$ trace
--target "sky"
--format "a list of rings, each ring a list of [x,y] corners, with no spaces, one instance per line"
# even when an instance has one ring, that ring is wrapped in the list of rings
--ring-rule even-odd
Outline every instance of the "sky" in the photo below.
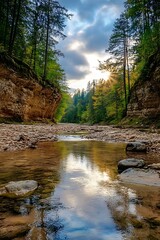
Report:
[[[80,88],[78,89],[86,88],[89,81],[91,82],[94,80],[103,79],[107,80],[109,73],[98,70],[99,61],[107,60],[107,54],[104,50],[107,48],[109,39],[112,32],[114,22],[120,15],[123,10],[123,0],[59,0],[59,3],[67,9],[72,15],[71,20],[67,20],[66,25],[65,32],[66,38],[58,44],[58,48],[65,56],[60,58],[60,63],[66,74],[67,82],[69,88],[74,89]]]

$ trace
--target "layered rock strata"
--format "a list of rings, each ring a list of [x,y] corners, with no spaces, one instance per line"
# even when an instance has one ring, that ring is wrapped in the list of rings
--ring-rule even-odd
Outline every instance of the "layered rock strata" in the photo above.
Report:
[[[131,95],[127,110],[127,116],[130,117],[141,117],[152,118],[154,119],[159,117],[160,115],[160,54],[158,53],[150,57],[148,62],[145,66],[137,82],[134,86],[131,91]]]
[[[8,57],[7,60],[4,56],[0,56],[0,119],[11,119],[21,121],[38,121],[43,119],[47,119],[54,120],[54,115],[58,105],[61,99],[61,95],[57,88],[52,86],[45,86],[39,82],[37,78],[32,71],[27,65],[23,64],[22,66],[15,62],[15,61]]]

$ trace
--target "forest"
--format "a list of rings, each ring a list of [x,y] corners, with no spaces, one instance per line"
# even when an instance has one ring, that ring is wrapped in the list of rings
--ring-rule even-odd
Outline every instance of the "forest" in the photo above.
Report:
[[[115,22],[108,46],[104,50],[111,56],[103,62],[99,62],[99,70],[109,71],[110,75],[109,79],[91,80],[86,89],[76,91],[73,96],[69,94],[66,83],[66,77],[64,71],[59,63],[59,57],[64,54],[56,47],[59,40],[66,38],[64,31],[66,20],[71,18],[71,15],[66,8],[60,5],[58,1],[48,0],[5,0],[7,1],[0,0],[0,51],[6,51],[10,56],[14,56],[29,65],[35,72],[44,84],[48,82],[58,87],[62,94],[62,100],[59,108],[57,112],[57,121],[77,123],[116,123],[126,115],[127,106],[132,88],[145,67],[149,57],[159,51],[160,47],[160,3],[156,0],[126,0],[124,3],[124,11]]]
[[[64,39],[66,37],[64,34],[65,22],[71,15],[69,14],[67,9],[60,5],[58,1],[46,0],[5,0],[7,1],[0,0],[0,51],[3,52],[4,51],[11,56],[13,56],[27,64],[37,75],[39,79],[44,85],[48,83],[59,88],[63,94],[65,91],[65,75],[64,71],[60,65],[58,60],[59,56],[64,55],[61,51],[56,48],[56,46],[60,39]]]
[[[140,76],[145,70],[148,61],[151,56],[159,52],[160,48],[160,2],[153,0],[142,0],[138,1],[134,0],[129,0],[124,2],[124,11],[116,21],[115,21],[112,33],[109,40],[109,46],[106,46],[106,51],[111,56],[103,62],[99,62],[99,69],[108,71],[110,72],[110,76],[108,80],[102,79],[89,82],[87,89],[82,91],[78,90],[73,96],[65,115],[63,116],[62,121],[66,122],[85,123],[118,123],[122,118],[126,116],[127,109],[127,105],[129,101],[132,88]]]

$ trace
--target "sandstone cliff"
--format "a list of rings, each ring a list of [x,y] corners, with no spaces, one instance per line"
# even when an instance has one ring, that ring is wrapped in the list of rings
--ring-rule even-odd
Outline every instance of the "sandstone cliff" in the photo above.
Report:
[[[61,95],[57,88],[52,86],[44,86],[39,82],[37,77],[31,69],[25,64],[15,59],[12,59],[4,54],[0,54],[0,118],[3,119],[23,121],[37,121],[41,120],[46,119],[54,120],[54,115],[57,107],[61,99]]]
[[[127,110],[127,116],[130,117],[136,117],[134,116],[145,118],[154,119],[158,119],[160,116],[160,53],[158,53],[152,56],[151,56],[148,62],[145,66],[142,73],[137,82],[134,86],[131,91],[131,95]]]

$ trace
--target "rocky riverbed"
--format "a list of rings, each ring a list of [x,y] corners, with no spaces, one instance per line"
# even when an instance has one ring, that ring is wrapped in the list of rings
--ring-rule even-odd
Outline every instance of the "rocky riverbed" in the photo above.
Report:
[[[160,153],[160,133],[155,129],[143,129],[123,128],[111,126],[96,126],[98,125],[93,126],[73,124],[36,124],[32,125],[16,124],[0,124],[0,151],[8,151],[21,150],[27,148],[35,148],[38,142],[43,141],[57,141],[57,134],[72,134],[79,133],[86,137],[90,139],[94,139],[103,141],[114,142],[126,142],[140,141],[147,142],[149,151],[154,152]]]

